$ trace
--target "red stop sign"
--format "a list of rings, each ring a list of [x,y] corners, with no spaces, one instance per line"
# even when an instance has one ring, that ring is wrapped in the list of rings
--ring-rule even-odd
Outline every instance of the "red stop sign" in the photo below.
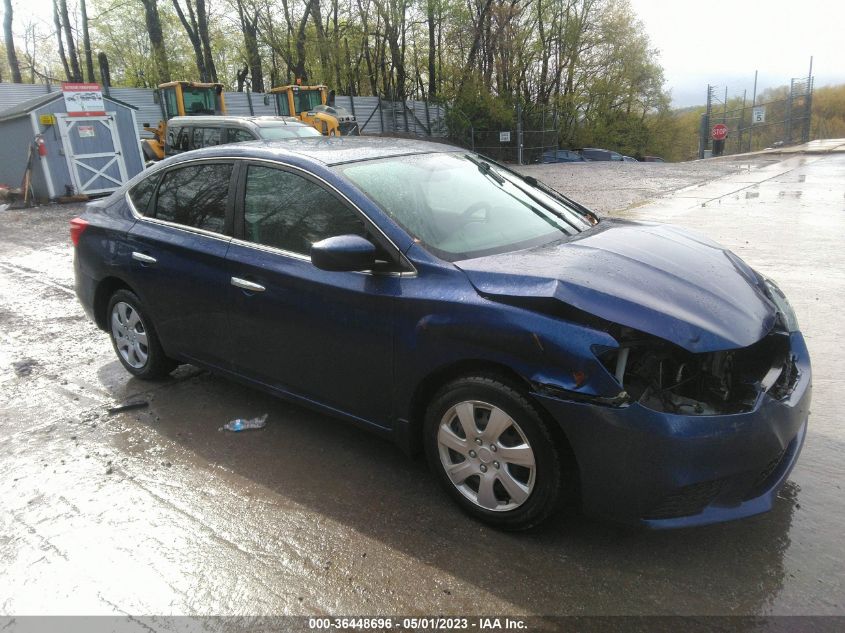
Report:
[[[724,124],[717,124],[712,127],[711,134],[711,138],[714,140],[723,140],[727,137],[728,133],[728,127]]]

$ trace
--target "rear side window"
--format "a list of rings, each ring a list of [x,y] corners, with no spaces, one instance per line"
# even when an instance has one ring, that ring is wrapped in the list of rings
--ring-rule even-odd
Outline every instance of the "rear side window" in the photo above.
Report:
[[[129,190],[129,195],[133,205],[138,213],[145,216],[150,214],[150,203],[157,184],[159,180],[159,173],[144,179]]]
[[[300,254],[309,255],[312,244],[329,237],[347,234],[366,236],[365,224],[359,216],[332,194],[319,185],[299,175],[273,168],[251,165],[248,170],[244,203],[244,226],[246,240]]]
[[[164,175],[156,197],[155,218],[222,234],[225,224],[226,207],[233,165],[216,163],[188,166],[171,170]]]

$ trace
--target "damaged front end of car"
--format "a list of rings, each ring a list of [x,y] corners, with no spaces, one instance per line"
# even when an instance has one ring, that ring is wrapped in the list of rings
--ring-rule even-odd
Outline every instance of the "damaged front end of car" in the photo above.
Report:
[[[760,339],[746,347],[694,352],[656,335],[617,324],[593,321],[591,326],[611,335],[619,347],[593,346],[592,350],[604,372],[613,377],[618,390],[594,396],[545,384],[536,386],[535,395],[560,423],[578,455],[585,510],[589,513],[624,520],[637,516],[637,522],[652,528],[686,527],[742,518],[769,510],[797,460],[805,437],[811,394],[809,354],[787,300],[772,282],[763,280],[776,314],[772,328]]]
[[[746,348],[702,353],[693,353],[657,337],[627,328],[620,328],[620,348],[595,350],[598,358],[628,396],[628,402],[636,402],[655,411],[685,415],[722,415],[752,411],[763,392],[777,399],[782,399],[793,391],[800,375],[790,348],[789,332],[785,329],[775,329],[758,342]]]

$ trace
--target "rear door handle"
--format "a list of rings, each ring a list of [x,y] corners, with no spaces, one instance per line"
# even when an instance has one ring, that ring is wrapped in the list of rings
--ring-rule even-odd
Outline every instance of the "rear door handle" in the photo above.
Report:
[[[231,284],[242,289],[247,290],[253,292],[261,292],[265,291],[265,287],[259,284],[243,279],[235,277],[231,277]]]
[[[131,259],[147,264],[153,264],[157,263],[157,259],[153,257],[140,252],[132,252]]]

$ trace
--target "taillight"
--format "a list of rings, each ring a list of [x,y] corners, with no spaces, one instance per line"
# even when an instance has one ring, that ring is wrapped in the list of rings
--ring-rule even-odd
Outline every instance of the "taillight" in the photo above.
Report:
[[[70,234],[73,245],[77,246],[80,238],[82,234],[88,226],[90,222],[78,217],[72,219],[70,222]]]

